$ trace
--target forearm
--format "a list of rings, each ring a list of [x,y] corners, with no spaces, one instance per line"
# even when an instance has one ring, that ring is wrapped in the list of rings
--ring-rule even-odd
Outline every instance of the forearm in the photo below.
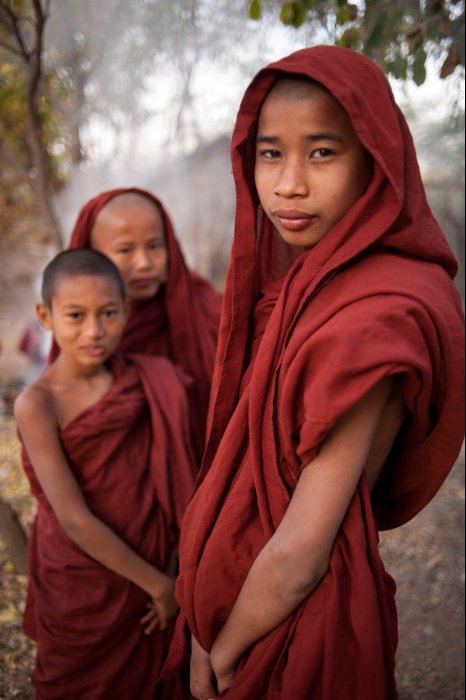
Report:
[[[280,561],[273,549],[272,540],[259,555],[252,566],[230,615],[215,641],[212,651],[213,666],[226,668],[235,665],[247,649],[287,619],[292,613],[311,593],[325,572],[316,566],[313,571],[303,572],[302,561],[298,556],[292,560]]]
[[[156,598],[159,590],[167,579],[166,575],[154,567],[137,554],[124,542],[104,523],[89,512],[80,521],[79,525],[64,525],[65,530],[70,538],[83,550],[106,567],[132,582],[144,590],[151,596]]]

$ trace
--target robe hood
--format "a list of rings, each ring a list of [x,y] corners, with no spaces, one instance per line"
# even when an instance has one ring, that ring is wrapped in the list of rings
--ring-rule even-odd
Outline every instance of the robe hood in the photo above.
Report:
[[[155,297],[143,303],[130,315],[118,351],[165,355],[195,381],[191,390],[192,400],[196,407],[193,414],[195,448],[200,460],[203,449],[207,408],[214,361],[221,302],[221,297],[205,279],[187,267],[170,218],[160,199],[148,191],[138,188],[120,188],[101,193],[82,207],[75,224],[68,248],[89,247],[92,229],[99,213],[115,197],[129,193],[137,194],[151,201],[158,209],[162,217],[168,256],[168,275],[166,283]],[[52,360],[58,355],[58,348],[54,345],[51,356]]]
[[[279,290],[275,313],[277,332],[269,329],[267,337],[271,349],[267,360],[270,373],[281,363],[280,356],[300,314],[332,277],[358,260],[374,254],[387,254],[399,260],[411,261],[426,271],[432,269],[442,279],[439,283],[447,292],[443,308],[440,300],[436,311],[436,281],[425,291],[440,322],[445,313],[449,316],[452,339],[446,340],[448,361],[452,363],[448,385],[456,395],[451,398],[452,410],[459,414],[450,436],[453,446],[449,454],[457,453],[462,442],[460,424],[463,400],[454,387],[461,374],[463,317],[460,299],[451,281],[457,273],[457,262],[428,204],[409,127],[394,99],[389,83],[380,69],[369,59],[351,50],[326,46],[319,46],[296,52],[266,67],[257,74],[246,91],[240,107],[232,140],[231,153],[237,200],[234,238],[231,263],[228,272],[210,407],[207,455],[203,472],[208,469],[233,411],[238,395],[231,387],[239,387],[245,364],[251,316],[259,294],[274,285]],[[344,108],[360,141],[373,158],[373,176],[366,192],[316,246],[309,251],[285,244],[262,210],[254,183],[255,139],[260,109],[271,89],[281,77],[304,76],[321,84]],[[382,526],[398,525],[426,504],[426,496],[402,516],[382,519]],[[411,294],[420,297],[425,293],[419,285]],[[407,288],[397,293],[410,295],[412,290]],[[256,385],[257,391],[267,390]]]

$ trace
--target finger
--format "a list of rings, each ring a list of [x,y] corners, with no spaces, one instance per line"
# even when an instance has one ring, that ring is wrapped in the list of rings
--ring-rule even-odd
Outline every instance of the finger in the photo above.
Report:
[[[224,692],[230,688],[233,682],[234,678],[234,674],[229,674],[224,677],[218,678],[217,676],[217,685],[219,693],[223,693]]]
[[[209,664],[191,664],[191,674],[190,687],[192,695],[198,700],[212,700],[218,696],[213,686],[213,675],[212,670]]]
[[[146,626],[145,630],[145,634],[150,634],[155,630],[159,629],[159,621],[157,620],[153,620]]]
[[[157,618],[157,615],[155,611],[151,611],[147,613],[140,619],[140,622],[143,624],[149,622],[155,618]]]

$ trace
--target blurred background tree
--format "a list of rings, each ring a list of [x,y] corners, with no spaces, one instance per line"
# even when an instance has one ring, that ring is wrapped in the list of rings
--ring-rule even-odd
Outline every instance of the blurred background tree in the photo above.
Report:
[[[419,86],[426,80],[426,60],[428,55],[443,55],[439,76],[444,78],[453,73],[457,66],[464,65],[464,0],[356,0],[352,3],[345,0],[301,0],[284,2],[280,0],[250,0],[249,13],[252,19],[259,20],[264,12],[278,12],[280,20],[286,25],[298,28],[308,22],[315,33],[323,28],[330,42],[359,51],[375,60],[385,72],[399,79],[412,78]]]
[[[272,0],[232,3],[227,0],[179,0],[172,2],[153,0],[25,0],[0,0],[0,152],[2,208],[22,208],[40,213],[46,236],[59,248],[64,237],[53,204],[53,196],[69,181],[75,168],[88,159],[91,143],[89,134],[99,126],[113,133],[115,144],[127,129],[137,130],[158,111],[166,110],[167,141],[177,141],[182,145],[201,142],[203,137],[194,105],[193,84],[200,67],[215,63],[226,68],[234,64],[255,62],[237,51],[255,34],[249,18],[279,18],[285,26],[306,28],[306,43],[319,41],[344,45],[365,52],[395,78],[424,83],[427,56],[441,57],[439,72],[444,78],[464,64],[464,0],[302,0],[295,2]],[[144,98],[155,75],[173,75],[171,96],[168,105],[151,107]],[[5,216],[5,226],[11,226],[11,218]]]

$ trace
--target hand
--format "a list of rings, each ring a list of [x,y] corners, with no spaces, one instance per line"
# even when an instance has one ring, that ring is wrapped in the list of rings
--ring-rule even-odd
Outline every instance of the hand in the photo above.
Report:
[[[162,631],[168,628],[170,620],[178,613],[178,606],[176,602],[174,594],[175,590],[175,579],[171,577],[159,574],[157,584],[157,589],[148,606],[149,610],[141,620],[142,624],[146,625],[146,634],[150,634],[155,629]]]
[[[236,674],[237,666],[238,661],[234,662],[228,661],[222,654],[221,648],[216,639],[211,651],[210,659],[212,667],[216,680],[219,693],[222,693],[229,689],[232,684]]]
[[[145,634],[151,634],[155,630],[159,629],[160,623],[160,619],[156,608],[153,600],[151,600],[146,606],[148,610],[146,614],[140,620],[141,624],[145,625]]]
[[[192,635],[192,648],[190,670],[190,689],[192,694],[196,700],[213,700],[217,697],[217,693],[214,688],[214,676],[209,655],[200,645]]]

